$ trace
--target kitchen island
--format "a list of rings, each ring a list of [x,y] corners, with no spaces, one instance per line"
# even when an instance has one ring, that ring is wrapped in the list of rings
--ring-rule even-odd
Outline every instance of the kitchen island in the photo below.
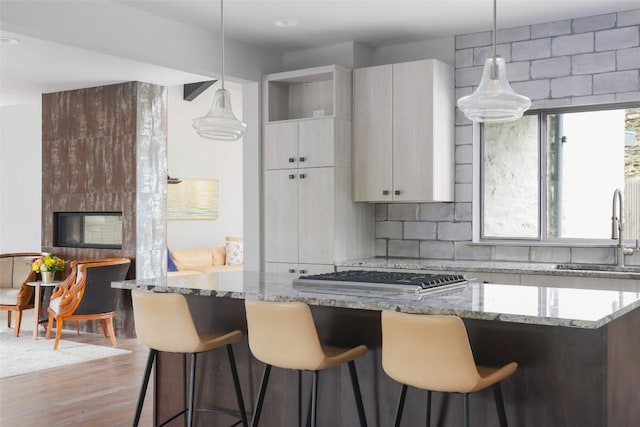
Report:
[[[498,365],[517,360],[521,368],[502,385],[510,426],[566,426],[621,427],[633,425],[640,417],[640,367],[635,360],[640,353],[640,341],[636,338],[640,329],[640,293],[621,290],[593,289],[472,283],[461,289],[432,295],[386,294],[352,291],[342,293],[293,288],[289,276],[245,271],[118,282],[113,287],[154,292],[177,292],[187,295],[197,325],[203,332],[238,328],[246,331],[243,300],[302,301],[311,305],[321,339],[339,347],[366,343],[371,351],[356,362],[368,421],[371,426],[391,426],[400,386],[385,375],[381,367],[380,310],[393,310],[424,314],[456,314],[465,320],[476,361],[481,364]],[[358,425],[346,368],[337,368],[320,375],[319,425]],[[296,374],[274,369],[265,403],[261,426],[295,426],[297,413]],[[203,404],[234,408],[233,393],[224,354],[213,352],[203,357],[198,386]],[[181,357],[162,353],[157,366],[155,412],[160,420],[181,405],[182,376]],[[244,340],[236,350],[242,385],[247,407],[252,408],[263,364],[252,358]],[[433,425],[452,426],[461,425],[462,399],[456,395],[446,396],[436,393],[434,397],[434,413],[441,421]],[[480,392],[471,396],[472,426],[498,425],[491,392]],[[424,425],[426,393],[410,389],[403,425]],[[226,420],[208,414],[200,416],[204,425],[225,425]]]

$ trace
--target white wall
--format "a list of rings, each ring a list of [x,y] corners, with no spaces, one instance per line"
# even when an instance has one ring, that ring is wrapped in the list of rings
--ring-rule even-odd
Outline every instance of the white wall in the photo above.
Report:
[[[437,59],[453,66],[455,57],[455,41],[453,36],[443,38],[407,43],[378,47],[373,49],[371,55],[371,65],[380,65],[420,60],[425,59]]]
[[[0,107],[0,253],[28,251],[40,251],[41,245],[41,109],[41,103]]]
[[[243,138],[243,201],[244,221],[243,225],[244,247],[244,269],[256,271],[261,269],[263,256],[262,245],[262,202],[261,198],[262,190],[261,178],[262,174],[262,156],[260,138],[261,134],[260,117],[260,84],[256,83],[244,84],[242,88],[243,102],[242,108],[243,120],[248,124],[248,128]]]
[[[355,68],[428,59],[438,59],[453,66],[455,57],[454,53],[455,45],[454,37],[446,37],[437,39],[391,45],[372,48],[366,45],[352,41],[315,48],[287,51],[282,54],[283,71],[307,68],[333,64],[341,65],[350,68]]]
[[[174,86],[169,88],[168,110],[168,169],[171,176],[183,179],[218,179],[219,201],[218,220],[169,220],[167,230],[167,243],[170,249],[220,246],[224,245],[225,236],[243,236],[243,141],[215,141],[200,137],[192,126],[192,119],[206,115],[210,108],[215,91],[221,86],[219,81],[191,102],[183,100],[183,86]],[[233,110],[237,117],[242,120],[243,100],[242,85],[225,82],[225,88],[231,92]]]
[[[354,68],[354,62],[356,43],[351,41],[347,42],[307,49],[301,49],[284,52],[282,56],[283,69],[280,71],[287,71],[314,67],[335,64],[350,68]]]

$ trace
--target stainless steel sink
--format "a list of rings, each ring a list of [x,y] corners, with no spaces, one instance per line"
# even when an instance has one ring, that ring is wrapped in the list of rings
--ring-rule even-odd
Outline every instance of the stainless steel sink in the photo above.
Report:
[[[626,266],[620,267],[615,265],[597,264],[557,264],[555,269],[562,270],[568,270],[591,271],[621,272],[640,273],[640,266]]]

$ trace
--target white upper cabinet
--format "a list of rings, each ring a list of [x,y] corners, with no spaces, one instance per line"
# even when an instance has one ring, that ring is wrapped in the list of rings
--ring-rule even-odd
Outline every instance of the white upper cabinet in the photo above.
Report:
[[[393,91],[392,78],[393,74],[391,65],[385,65],[358,69],[354,70],[353,136],[354,152],[353,162],[354,176],[354,201],[392,201],[392,169],[391,164],[393,150],[392,139],[393,121],[392,98]]]
[[[269,170],[274,169],[294,169],[298,167],[297,163],[298,159],[298,126],[297,122],[285,122],[265,125],[264,136],[264,160],[265,168]]]
[[[265,125],[264,140],[264,153],[265,169],[269,170],[278,169],[288,169],[335,166],[335,118],[324,118],[320,119],[300,120],[269,123]],[[338,141],[338,143],[348,144],[348,141]]]
[[[354,137],[354,200],[373,202],[411,202],[452,201],[454,194],[454,105],[453,70],[449,65],[437,60],[420,61],[356,69],[354,73],[353,133]]]

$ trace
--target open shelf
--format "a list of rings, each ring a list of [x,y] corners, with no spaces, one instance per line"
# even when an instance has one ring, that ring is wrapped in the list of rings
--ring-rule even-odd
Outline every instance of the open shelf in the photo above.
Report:
[[[334,65],[265,75],[264,82],[267,116],[267,121],[270,122],[318,117],[336,116],[350,118],[350,105],[342,105],[346,96],[351,97],[351,71]]]

